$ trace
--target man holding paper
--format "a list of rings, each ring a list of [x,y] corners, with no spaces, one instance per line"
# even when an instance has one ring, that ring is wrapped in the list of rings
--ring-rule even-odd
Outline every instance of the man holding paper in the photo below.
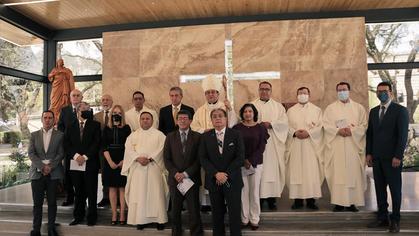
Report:
[[[324,137],[324,143],[325,147],[324,154],[324,161],[325,175],[331,196],[331,203],[335,205],[334,211],[341,211],[346,210],[354,212],[358,212],[357,206],[364,206],[364,192],[366,188],[365,163],[365,137],[367,125],[367,114],[364,107],[360,104],[355,102],[349,98],[350,85],[345,82],[341,82],[336,85],[338,100],[331,104],[325,109],[323,117]]]
[[[180,110],[177,114],[176,120],[179,129],[172,132],[167,135],[164,148],[164,163],[169,173],[168,184],[170,189],[172,205],[171,215],[172,219],[172,236],[182,236],[182,230],[181,214],[183,202],[186,199],[189,214],[190,230],[190,234],[194,236],[203,235],[203,229],[200,215],[199,192],[199,188],[201,184],[200,165],[198,155],[198,151],[200,139],[200,134],[190,129],[190,124],[192,121],[192,114],[186,110]]]
[[[45,193],[46,194],[48,203],[48,235],[53,236],[57,236],[58,235],[55,228],[55,224],[57,208],[56,197],[57,187],[60,180],[64,177],[64,172],[62,164],[62,160],[64,157],[64,150],[63,146],[64,134],[61,132],[53,129],[54,121],[54,113],[49,110],[42,113],[42,129],[31,134],[30,144],[28,150],[28,155],[32,163],[29,172],[30,177],[34,207],[33,208],[33,229],[30,234],[32,236],[39,236],[41,235],[40,231],[42,222],[42,211]]]
[[[96,224],[97,216],[97,199],[98,177],[98,172],[100,165],[98,155],[99,151],[101,134],[100,131],[100,123],[93,120],[93,115],[87,102],[82,102],[78,104],[77,113],[78,119],[68,131],[69,136],[68,141],[70,164],[70,173],[75,190],[75,204],[73,214],[74,219],[69,225],[76,225],[81,223],[85,217],[86,197],[88,200],[87,225],[92,226]]]

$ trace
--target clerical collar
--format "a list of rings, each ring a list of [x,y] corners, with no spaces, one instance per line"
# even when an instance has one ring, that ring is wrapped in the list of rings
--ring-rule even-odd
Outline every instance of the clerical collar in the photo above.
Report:
[[[212,103],[206,102],[210,105],[214,105],[218,103],[218,99],[216,102]]]
[[[260,99],[261,101],[265,103],[269,102],[270,99],[264,100]]]

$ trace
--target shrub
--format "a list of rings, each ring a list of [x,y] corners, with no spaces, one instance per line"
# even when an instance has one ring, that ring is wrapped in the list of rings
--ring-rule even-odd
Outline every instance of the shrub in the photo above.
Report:
[[[12,144],[13,147],[17,147],[18,143],[22,142],[21,141],[21,136],[20,132],[8,131],[10,132],[5,132],[3,135],[3,143],[8,144]]]

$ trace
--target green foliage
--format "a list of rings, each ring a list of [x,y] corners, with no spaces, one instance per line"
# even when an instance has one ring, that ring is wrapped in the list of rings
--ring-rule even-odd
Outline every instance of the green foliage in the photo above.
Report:
[[[415,137],[410,137],[408,141],[408,143],[407,147],[405,151],[404,163],[403,164],[405,168],[413,168],[419,170],[419,138]]]
[[[16,164],[15,168],[20,172],[28,171],[30,166],[26,163],[26,161],[28,158],[24,152],[17,150],[13,150],[13,151],[9,156],[10,160],[14,162],[16,162]]]
[[[21,141],[21,134],[18,132],[10,131],[8,132],[4,132],[3,137],[3,143],[8,144],[12,144],[13,147],[17,147],[18,143],[22,142]]]

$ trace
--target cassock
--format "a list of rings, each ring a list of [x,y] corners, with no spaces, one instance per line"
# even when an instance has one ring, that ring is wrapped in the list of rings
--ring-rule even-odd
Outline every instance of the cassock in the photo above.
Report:
[[[143,106],[142,110],[138,111],[136,111],[135,107],[132,108],[126,112],[125,111],[125,116],[126,122],[130,127],[132,132],[136,131],[140,126],[139,119],[142,112],[149,112],[153,117],[153,123],[152,127],[157,129],[158,127],[159,118],[156,111],[145,106]]]
[[[125,197],[128,207],[128,224],[138,225],[139,224],[157,223],[162,224],[168,221],[167,213],[168,195],[168,188],[166,180],[166,171],[163,160],[163,152],[165,137],[163,133],[152,127],[147,130],[139,129],[128,136],[125,145],[124,161],[121,174],[127,176],[127,183],[125,189]],[[135,161],[137,157],[145,155],[154,160],[145,166]]]
[[[289,129],[287,143],[287,150],[285,155],[286,167],[286,180],[289,191],[289,199],[298,199],[319,198],[322,196],[321,191],[321,187],[324,177],[322,163],[322,141],[323,137],[322,122],[322,112],[320,108],[309,102],[305,104],[298,103],[292,107],[287,112],[289,125]],[[309,137],[306,139],[300,139],[292,135],[298,130],[305,130],[309,133]]]
[[[282,104],[272,99],[266,102],[259,99],[252,102],[259,112],[258,118],[258,122],[270,122],[273,128],[268,130],[270,137],[267,141],[266,147],[263,156],[263,170],[260,191],[260,197],[263,198],[280,197],[285,185],[285,160],[284,156],[286,139],[288,134],[288,120],[285,109]]]
[[[365,145],[365,134],[367,126],[367,121],[366,112],[363,106],[351,100],[347,103],[337,101],[329,105],[324,112],[323,119],[325,148],[324,153],[324,161],[325,175],[331,195],[331,203],[336,205],[347,206],[353,205],[360,206],[364,206],[364,192],[366,188],[365,161],[365,155],[364,151]],[[345,137],[338,135],[338,128],[343,126],[350,127],[353,136]]]
[[[212,124],[210,114],[213,109],[221,108],[227,111],[224,103],[219,101],[214,104],[210,104],[206,103],[197,109],[196,113],[194,114],[192,123],[190,124],[191,129],[202,134],[206,130],[214,128]],[[209,194],[208,190],[204,189],[205,183],[205,175],[203,170],[201,170],[201,178],[203,181],[202,185],[200,188],[200,195],[201,205],[210,205]],[[238,121],[236,114],[233,110],[227,112],[228,116],[228,127],[233,127]]]

